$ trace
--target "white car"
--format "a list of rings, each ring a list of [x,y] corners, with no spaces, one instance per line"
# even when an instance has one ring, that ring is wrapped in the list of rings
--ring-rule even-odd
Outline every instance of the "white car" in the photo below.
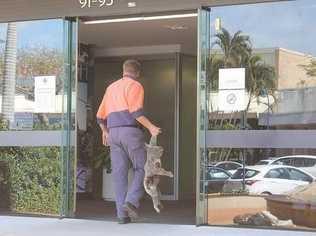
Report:
[[[269,163],[269,165],[284,165],[296,167],[316,177],[316,156],[306,155],[293,155],[291,156],[286,156],[280,157],[276,159]]]
[[[237,162],[233,161],[221,161],[223,162],[219,162],[215,164],[215,168],[216,167],[223,169],[227,171],[231,174],[234,174],[238,168],[243,167],[243,165]]]
[[[290,166],[285,166],[269,165],[265,166],[259,165],[261,166],[247,166],[244,171],[243,168],[239,168],[231,178],[226,181],[223,187],[223,193],[240,192],[243,188],[243,176],[245,176],[245,190],[250,194],[257,195],[264,194],[268,195],[277,194],[285,194],[292,191],[299,186],[304,186],[309,184],[316,180],[314,177],[306,172],[294,167]]]

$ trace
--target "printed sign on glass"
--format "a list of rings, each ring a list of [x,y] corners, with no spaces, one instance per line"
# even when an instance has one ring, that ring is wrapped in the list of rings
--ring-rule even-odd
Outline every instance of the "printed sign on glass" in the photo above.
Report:
[[[230,68],[226,69],[219,69],[219,81],[218,104],[218,110],[227,112],[240,111],[245,109],[245,99],[246,95],[245,84],[245,68]]]
[[[37,76],[39,77],[35,77],[35,112],[38,113],[55,113],[56,111],[56,77],[54,76]]]

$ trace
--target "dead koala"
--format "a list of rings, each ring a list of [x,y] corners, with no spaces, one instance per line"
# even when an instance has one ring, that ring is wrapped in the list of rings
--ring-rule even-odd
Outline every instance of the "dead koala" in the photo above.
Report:
[[[161,159],[160,159],[163,154],[163,149],[162,147],[157,145],[157,137],[151,137],[150,143],[146,144],[147,156],[147,160],[144,168],[145,170],[144,186],[145,190],[151,197],[153,201],[153,205],[155,210],[159,213],[163,208],[163,206],[160,200],[161,196],[161,193],[159,189],[158,185],[160,181],[160,176],[167,176],[171,178],[173,177],[173,176],[172,172],[164,170],[161,166]]]

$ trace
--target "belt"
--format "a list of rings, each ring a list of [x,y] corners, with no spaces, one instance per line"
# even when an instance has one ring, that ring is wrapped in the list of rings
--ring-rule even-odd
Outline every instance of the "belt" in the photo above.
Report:
[[[144,131],[144,129],[142,125],[138,124],[139,125],[123,125],[119,126],[111,127],[108,129],[115,128],[120,128],[123,127],[121,128],[126,127],[137,128],[143,131]]]

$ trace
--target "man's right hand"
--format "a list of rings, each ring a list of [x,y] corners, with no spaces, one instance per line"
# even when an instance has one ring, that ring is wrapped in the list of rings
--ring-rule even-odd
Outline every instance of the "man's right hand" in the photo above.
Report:
[[[151,135],[153,136],[157,136],[161,133],[161,129],[158,127],[157,127],[150,122],[145,116],[141,116],[135,119],[146,128],[147,128]]]
[[[149,130],[149,131],[151,134],[151,136],[158,136],[161,132],[161,128],[157,127],[154,125],[152,125]]]

